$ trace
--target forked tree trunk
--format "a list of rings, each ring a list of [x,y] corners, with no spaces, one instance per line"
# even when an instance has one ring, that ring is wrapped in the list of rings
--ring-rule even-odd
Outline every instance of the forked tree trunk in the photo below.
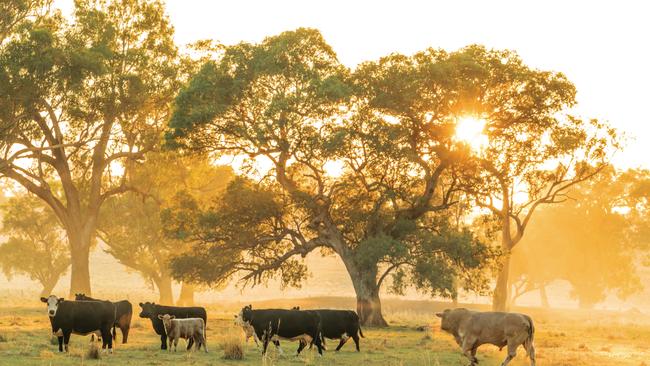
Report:
[[[359,316],[361,324],[365,326],[384,327],[389,326],[383,317],[382,312],[381,303],[379,295],[379,287],[377,284],[377,267],[373,268],[360,269],[356,264],[351,261],[344,260],[353,284],[355,290],[357,302],[357,312]]]
[[[51,295],[53,290],[56,285],[58,281],[58,277],[53,276],[49,278],[41,282],[41,283],[43,287],[40,296],[43,297],[47,297]]]
[[[509,287],[510,251],[504,254],[501,260],[501,267],[498,274],[495,288],[493,296],[493,311],[508,311]]]
[[[181,288],[180,294],[177,303],[178,306],[194,306],[194,296],[195,290],[193,285],[189,283],[183,282]]]
[[[171,277],[164,274],[156,278],[154,278],[154,282],[159,292],[159,298],[158,303],[165,305],[173,305],[173,301],[172,282]]]

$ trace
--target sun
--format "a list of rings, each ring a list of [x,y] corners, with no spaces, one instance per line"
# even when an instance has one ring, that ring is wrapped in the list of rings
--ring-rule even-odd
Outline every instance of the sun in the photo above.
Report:
[[[486,124],[486,120],[470,117],[462,117],[457,120],[455,128],[455,140],[468,144],[473,150],[480,151],[488,144],[488,139],[484,132]]]

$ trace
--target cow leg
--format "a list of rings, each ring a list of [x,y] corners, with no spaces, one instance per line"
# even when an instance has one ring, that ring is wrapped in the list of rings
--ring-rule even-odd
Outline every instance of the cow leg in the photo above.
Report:
[[[535,349],[532,339],[528,338],[524,343],[524,346],[530,359],[530,362],[531,366],[535,366],[536,364]]]
[[[130,327],[129,325],[125,325],[121,327],[120,327],[123,337],[122,344],[126,344],[128,339],[129,329],[130,331]]]
[[[173,342],[174,344],[174,352],[177,352],[177,347],[179,340],[179,338],[174,338]]]
[[[265,356],[267,351],[268,346],[270,337],[265,333],[262,338],[263,340],[262,351],[262,355]],[[275,346],[279,348],[279,344]]]
[[[470,361],[470,366],[473,366],[478,364],[478,360],[475,355],[476,355],[476,342],[473,338],[467,337],[463,340],[462,345],[462,352]]]
[[[306,346],[306,342],[305,342],[301,339],[299,342],[299,346],[297,350],[296,356],[300,356],[299,355],[301,352]]]
[[[355,343],[357,353],[358,352],[360,352],[360,339],[358,334],[354,334],[353,333],[352,338]]]
[[[58,336],[57,339],[58,337],[59,352],[63,352],[63,347],[64,337],[62,336]]]
[[[111,336],[111,332],[110,327],[106,329],[101,329],[102,341],[102,349],[106,349],[107,345],[108,346],[109,352],[112,353],[112,343],[113,339]]]
[[[336,348],[335,351],[339,351],[342,348],[349,338],[344,335],[344,336],[341,337],[339,344]]]
[[[64,331],[63,334],[63,339],[65,351],[66,353],[69,352],[69,342],[71,334],[71,331]]]
[[[167,338],[166,334],[162,333],[160,337],[161,341],[161,350],[166,350],[167,348]]]
[[[206,340],[204,336],[205,335],[200,334],[199,337],[200,342],[203,346],[205,353],[209,353],[208,352]]]
[[[313,341],[316,346],[320,356],[322,356],[323,351],[322,340],[320,336],[321,335],[317,333],[313,335],[312,336]]]
[[[193,344],[194,344],[194,340],[193,337],[190,337],[188,340],[187,348],[185,349],[190,350]]]
[[[503,362],[501,366],[506,366],[512,359],[516,357],[516,351],[518,347],[518,344],[513,342],[513,343],[508,342],[508,354]]]

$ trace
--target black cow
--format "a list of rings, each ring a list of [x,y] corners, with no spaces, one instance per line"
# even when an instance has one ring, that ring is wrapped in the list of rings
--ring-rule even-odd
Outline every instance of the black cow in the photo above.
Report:
[[[116,309],[116,317],[115,324],[121,331],[123,338],[122,342],[123,344],[127,343],[128,335],[130,328],[131,321],[132,317],[132,305],[129,301],[125,300],[120,300],[122,301],[112,302]],[[103,301],[105,300],[100,300],[89,297],[84,294],[76,294],[75,299],[79,301]],[[116,339],[116,334],[117,333],[113,332],[112,337],[115,342]]]
[[[141,313],[138,315],[142,318],[149,318],[155,331],[161,338],[161,349],[167,349],[167,337],[162,320],[158,318],[158,315],[166,315],[164,314],[174,315],[176,319],[195,318],[202,318],[207,328],[207,315],[206,310],[202,307],[179,307],[158,305],[154,303],[147,302],[139,304],[142,309]],[[194,342],[194,341],[191,337],[188,341],[187,350],[191,348]]]
[[[65,351],[68,352],[68,345],[71,334],[87,335],[99,331],[103,342],[102,349],[108,348],[112,354],[112,348],[111,327],[115,327],[115,307],[110,301],[66,301],[62,298],[58,298],[52,294],[48,298],[41,297],[41,301],[47,304],[48,314],[51,322],[52,332],[58,336],[59,351],[63,353],[63,344],[65,344]]]
[[[339,351],[348,340],[351,337],[355,343],[357,352],[360,351],[359,343],[360,339],[359,336],[364,337],[360,325],[359,315],[355,311],[347,310],[315,309],[307,311],[313,311],[319,314],[321,321],[321,333],[323,340],[323,345],[325,348],[325,338],[330,339],[336,339],[341,340],[335,351]],[[300,307],[294,307],[293,310],[300,310]]]
[[[305,346],[313,341],[317,348],[320,355],[322,355],[322,344],[320,334],[321,321],[319,316],[316,312],[279,309],[269,309],[253,310],[251,305],[247,305],[240,311],[239,318],[243,324],[247,324],[253,327],[256,335],[263,343],[263,347],[262,354],[265,355],[269,342],[273,342],[282,339],[296,341],[300,341],[297,353],[299,354]]]

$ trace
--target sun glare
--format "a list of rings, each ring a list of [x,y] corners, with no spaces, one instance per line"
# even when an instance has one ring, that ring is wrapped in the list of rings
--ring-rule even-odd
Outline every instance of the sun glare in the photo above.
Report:
[[[456,140],[466,143],[471,146],[475,150],[481,150],[487,145],[488,139],[484,132],[486,121],[483,119],[479,119],[471,117],[465,117],[458,119],[455,129],[455,136]]]

